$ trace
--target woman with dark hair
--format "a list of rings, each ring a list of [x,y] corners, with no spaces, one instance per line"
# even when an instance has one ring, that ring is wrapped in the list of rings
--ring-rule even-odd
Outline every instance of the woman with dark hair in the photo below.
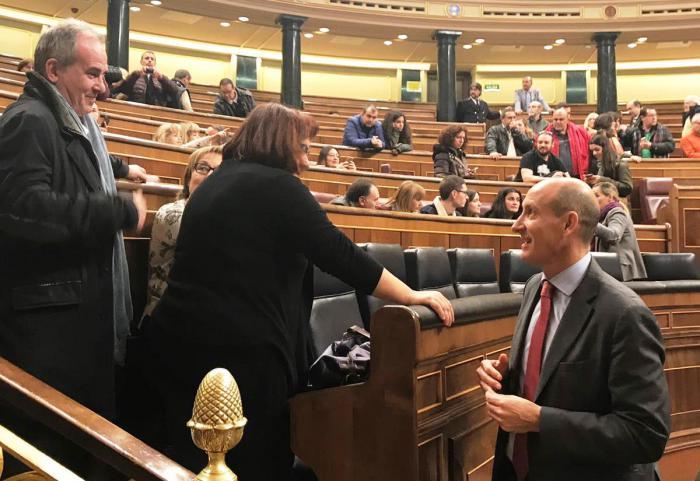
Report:
[[[153,222],[149,247],[148,301],[144,311],[144,316],[149,316],[165,291],[169,274],[174,260],[177,239],[181,221],[185,206],[190,196],[205,179],[221,165],[223,146],[218,146],[200,148],[191,154],[183,175],[183,188],[178,199],[174,202],[165,204],[156,212]]]
[[[591,161],[595,162],[597,166],[597,175],[587,174],[585,180],[589,185],[593,186],[602,182],[609,182],[614,184],[620,196],[624,198],[630,195],[632,191],[632,177],[627,162],[616,153],[611,145],[611,140],[604,131],[600,130],[589,142],[589,149],[591,157]]]
[[[593,191],[601,211],[598,225],[596,229],[595,250],[601,252],[613,252],[617,253],[624,281],[639,279],[645,279],[647,275],[636,237],[634,226],[626,206],[621,202],[615,185],[608,182],[603,182],[593,187]]]
[[[229,454],[230,467],[246,481],[286,481],[293,480],[288,399],[305,386],[308,366],[309,318],[312,296],[311,263],[363,292],[401,304],[423,304],[435,309],[445,325],[452,325],[454,314],[451,303],[435,291],[414,291],[369,257],[330,222],[325,212],[297,175],[308,168],[309,141],[319,129],[311,116],[273,102],[256,108],[224,149],[224,159],[219,169],[202,185],[188,203],[182,219],[174,263],[166,291],[153,312],[146,332],[152,380],[160,395],[164,420],[163,433],[155,445],[170,457],[192,470],[200,470],[203,460],[182,423],[191,417],[193,397],[202,378],[214,367],[226,368],[233,374],[240,389],[244,414],[248,420],[242,442]]]
[[[393,155],[398,155],[403,152],[407,152],[413,150],[412,145],[412,139],[410,127],[406,119],[404,114],[398,111],[389,111],[385,116],[382,125],[384,136],[386,143],[385,148],[390,149]]]
[[[356,166],[352,160],[346,160],[342,162],[340,160],[340,156],[337,149],[331,145],[325,145],[320,150],[318,157],[317,165],[331,168],[335,168],[349,170],[356,170]]]
[[[515,219],[519,217],[522,211],[522,195],[516,188],[503,188],[498,194],[492,205],[491,209],[484,215],[485,218],[504,219]]]
[[[424,188],[418,183],[409,180],[402,182],[394,195],[389,199],[385,205],[386,207],[390,207],[393,211],[417,213],[421,207],[421,201],[425,198],[426,192]]]
[[[467,133],[466,128],[462,125],[452,125],[442,130],[438,138],[438,143],[433,146],[434,175],[437,177],[445,177],[451,175],[456,175],[463,178],[475,178],[475,171],[467,167],[467,159],[466,154],[463,149],[467,144]]]
[[[618,137],[619,121],[616,119],[618,118],[615,112],[606,112],[599,115],[594,123],[594,131],[598,134],[602,129],[611,141],[611,146],[617,155],[623,155],[624,150]]]
[[[477,218],[481,217],[481,205],[479,194],[478,192],[471,190],[467,190],[467,202],[463,208],[458,209],[462,214],[462,216],[467,217]]]

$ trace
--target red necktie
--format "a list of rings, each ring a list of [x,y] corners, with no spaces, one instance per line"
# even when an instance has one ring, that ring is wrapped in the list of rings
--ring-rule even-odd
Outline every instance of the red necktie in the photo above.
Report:
[[[555,289],[549,281],[543,280],[540,297],[540,313],[531,337],[523,387],[522,397],[534,402],[535,395],[539,382],[544,346],[552,304],[552,296]],[[513,456],[513,463],[517,476],[518,481],[523,481],[528,471],[527,433],[520,433],[515,436]]]

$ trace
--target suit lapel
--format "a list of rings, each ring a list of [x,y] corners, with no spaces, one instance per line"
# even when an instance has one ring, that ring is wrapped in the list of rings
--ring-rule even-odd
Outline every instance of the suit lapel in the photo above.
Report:
[[[535,285],[526,291],[522,303],[515,329],[511,347],[511,351],[510,358],[512,362],[511,378],[514,380],[518,379],[521,368],[523,341],[525,337],[533,310],[537,301],[538,287],[541,283],[543,274],[538,273],[536,280],[530,281]],[[518,387],[514,385],[514,390]]]
[[[91,191],[97,192],[102,190],[102,186],[96,164],[96,159],[93,158],[93,155],[84,148],[79,138],[72,137],[66,148],[68,154],[85,180]]]
[[[574,292],[555,335],[544,362],[535,396],[535,401],[563,358],[577,339],[580,333],[588,321],[593,310],[592,304],[598,294],[600,269],[594,261],[592,261],[580,285]]]

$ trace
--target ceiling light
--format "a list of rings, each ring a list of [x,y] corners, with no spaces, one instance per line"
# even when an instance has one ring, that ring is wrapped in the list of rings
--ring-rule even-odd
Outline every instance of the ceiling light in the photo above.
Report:
[[[238,19],[240,22],[248,22],[250,19],[248,17],[244,16],[239,16]]]
[[[222,21],[221,23],[220,21],[220,26],[223,27],[230,27],[231,25],[231,23],[226,21]]]
[[[151,0],[150,3],[151,5],[158,6],[162,5],[162,1],[160,0]]]
[[[627,45],[629,49],[630,48],[635,48],[637,47],[637,43],[631,43]]]
[[[565,39],[559,38],[561,39],[556,39],[554,43],[557,45],[561,45],[565,43],[566,41]]]
[[[314,35],[311,33],[304,33],[304,37],[308,39],[313,38]]]
[[[470,44],[466,44],[462,46],[463,49],[467,49],[467,50],[472,48],[473,46]]]
[[[644,43],[649,39],[646,37],[640,37],[637,39],[637,43]]]
[[[321,27],[320,29],[319,27],[319,32],[323,33],[327,33],[330,32],[330,29],[326,27]]]
[[[409,37],[405,34],[401,34],[396,37],[400,40],[405,40]]]
[[[393,44],[394,43],[390,40],[386,40],[385,42],[384,40],[384,45],[389,46]]]
[[[474,43],[477,44],[483,44],[485,41],[486,40],[482,38],[478,38],[474,40]]]
[[[544,48],[545,50],[549,50],[553,49],[553,46],[551,45],[545,45]]]
[[[130,11],[135,12],[139,12],[141,10],[140,7],[136,6],[131,6],[130,9]]]

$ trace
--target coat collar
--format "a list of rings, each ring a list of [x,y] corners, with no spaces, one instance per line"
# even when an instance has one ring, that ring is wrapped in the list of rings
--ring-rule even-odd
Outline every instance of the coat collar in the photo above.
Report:
[[[77,114],[72,109],[67,102],[54,85],[41,75],[33,71],[26,73],[29,79],[25,86],[25,93],[30,96],[38,98],[44,101],[53,114],[60,128],[72,134],[85,137],[85,132]]]

